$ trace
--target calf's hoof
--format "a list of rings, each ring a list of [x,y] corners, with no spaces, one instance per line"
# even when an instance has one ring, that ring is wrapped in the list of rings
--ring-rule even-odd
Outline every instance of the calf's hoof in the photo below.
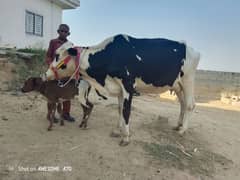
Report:
[[[52,129],[53,128],[49,127],[48,126],[47,131],[51,131]]]

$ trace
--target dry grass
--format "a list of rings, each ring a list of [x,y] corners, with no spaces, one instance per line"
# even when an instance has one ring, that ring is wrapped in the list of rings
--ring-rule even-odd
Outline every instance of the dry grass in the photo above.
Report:
[[[28,77],[35,76],[40,76],[46,69],[47,68],[44,61],[45,55],[46,52],[44,50],[40,49],[21,49],[20,52],[30,53],[34,53],[35,55],[30,59],[23,59],[19,57],[13,52],[11,54],[11,52],[7,54],[7,57],[11,63],[13,63],[16,65],[14,70],[12,73],[16,74],[16,79],[15,77],[13,81],[7,82],[8,84],[8,90],[19,90],[23,83]]]
[[[159,117],[160,123],[159,122],[147,125],[143,128],[148,128],[148,131],[154,130],[154,132],[160,132],[157,134],[152,134],[155,138],[156,142],[152,143],[140,142],[147,154],[151,156],[157,164],[164,168],[171,168],[173,167],[177,169],[187,171],[194,175],[208,176],[211,177],[213,176],[217,169],[217,168],[226,169],[230,167],[232,163],[232,161],[221,155],[211,151],[207,147],[207,143],[202,140],[194,135],[191,131],[185,137],[181,137],[168,126],[166,118]]]

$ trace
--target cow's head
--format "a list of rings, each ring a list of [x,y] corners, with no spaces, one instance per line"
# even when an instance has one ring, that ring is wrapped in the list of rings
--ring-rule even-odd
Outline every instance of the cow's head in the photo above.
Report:
[[[81,49],[79,48],[73,47],[72,44],[65,44],[59,48],[56,52],[56,56],[54,60],[49,67],[49,68],[46,73],[46,77],[44,77],[48,80],[59,79],[65,78],[63,77],[68,77],[72,76],[75,72],[77,67],[78,67],[80,57],[80,53]]]

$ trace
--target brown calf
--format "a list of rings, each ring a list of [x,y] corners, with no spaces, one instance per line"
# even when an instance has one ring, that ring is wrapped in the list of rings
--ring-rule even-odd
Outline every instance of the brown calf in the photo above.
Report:
[[[62,117],[61,101],[62,102],[68,100],[73,99],[75,95],[78,95],[78,88],[75,83],[75,80],[71,80],[67,85],[63,87],[59,87],[58,85],[58,81],[54,80],[50,81],[44,81],[39,77],[31,77],[25,81],[24,85],[22,89],[22,92],[27,93],[25,92],[36,91],[41,93],[39,94],[41,94],[47,98],[48,105],[47,103],[48,111],[47,118],[50,122],[50,124],[47,130],[51,130],[53,125],[55,111],[57,110],[60,115],[61,119],[61,125],[64,125],[64,121]],[[91,88],[90,85],[86,92],[84,92],[85,96],[84,98],[86,102],[85,104],[81,104],[84,113],[82,121],[79,127],[84,128],[88,127],[87,126],[87,121],[91,113],[93,107],[92,103],[88,101],[88,95],[90,91]]]

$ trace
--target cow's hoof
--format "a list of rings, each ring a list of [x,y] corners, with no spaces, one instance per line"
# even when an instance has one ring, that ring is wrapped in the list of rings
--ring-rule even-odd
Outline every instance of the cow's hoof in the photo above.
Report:
[[[86,130],[90,128],[86,125],[81,125],[83,126],[79,125],[79,129],[80,128],[84,130]]]
[[[64,126],[64,122],[62,122],[61,121],[60,126]]]
[[[53,128],[48,128],[47,131],[51,131],[52,129]]]
[[[110,137],[118,138],[122,136],[121,135],[120,132],[112,131],[110,135]]]
[[[127,146],[130,142],[123,139],[122,139],[119,144],[121,146]]]
[[[87,123],[85,122],[81,122],[81,125],[80,123],[79,128],[86,129],[88,129]]]
[[[182,125],[178,125],[172,128],[172,129],[176,131],[179,131],[181,129]]]
[[[181,127],[180,127],[178,131],[178,134],[182,136],[184,135],[186,130]]]

